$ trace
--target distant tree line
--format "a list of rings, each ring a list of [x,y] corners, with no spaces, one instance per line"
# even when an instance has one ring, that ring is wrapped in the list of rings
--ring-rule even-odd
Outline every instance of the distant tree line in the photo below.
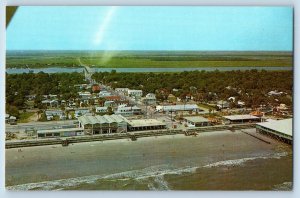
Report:
[[[92,76],[96,81],[108,84],[114,88],[119,87],[127,87],[133,89],[142,89],[144,94],[150,93],[156,93],[157,98],[163,100],[171,93],[183,99],[188,95],[192,95],[198,102],[208,102],[214,100],[226,100],[230,97],[236,97],[236,101],[241,100],[245,102],[247,107],[254,107],[263,104],[271,104],[284,103],[288,105],[292,104],[291,95],[292,97],[293,79],[292,71],[267,71],[263,70],[231,71],[221,72],[217,70],[212,72],[200,71],[196,71],[176,73],[126,73],[108,72],[96,73]],[[280,96],[268,96],[268,92],[275,90],[287,93]],[[174,88],[179,91],[173,92]]]

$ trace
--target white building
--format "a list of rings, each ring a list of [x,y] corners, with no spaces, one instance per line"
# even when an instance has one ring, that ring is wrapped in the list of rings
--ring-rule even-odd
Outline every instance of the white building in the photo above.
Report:
[[[120,115],[106,115],[102,116],[82,116],[78,118],[79,123],[79,127],[83,129],[86,133],[95,134],[119,133],[127,132],[127,119]]]
[[[271,96],[281,96],[279,95],[283,94],[283,92],[279,92],[276,90],[274,91],[272,91],[268,92],[268,95]]]
[[[225,120],[225,124],[236,124],[256,122],[260,122],[261,120],[261,118],[259,117],[248,114],[244,114],[242,115],[237,115],[223,116],[223,117]]]
[[[227,101],[221,100],[217,102],[217,107],[220,109],[229,108],[229,102]]]
[[[75,118],[77,118],[81,116],[86,115],[86,114],[91,112],[90,111],[89,109],[79,109],[75,110]]]
[[[197,112],[200,111],[199,107],[195,104],[187,104],[183,105],[172,105],[162,106],[160,105],[156,106],[156,111],[161,112],[166,111],[164,112],[168,112],[185,111],[193,111]]]
[[[57,116],[61,119],[64,119],[65,118],[64,116],[64,112],[61,110],[47,110],[46,109],[45,114],[47,118],[47,120],[51,120],[55,117],[53,116]]]
[[[196,127],[209,126],[209,120],[203,117],[199,116],[192,116],[188,117],[185,117],[183,118],[188,126],[189,127]]]
[[[256,125],[257,132],[270,135],[274,137],[283,141],[291,144],[293,140],[293,120],[291,117],[290,119],[278,120],[269,120],[268,122],[258,123]]]
[[[128,116],[141,114],[141,108],[140,108],[136,106],[130,107],[122,105],[118,107],[117,110],[116,112],[115,110],[115,114],[119,115]]]
[[[151,105],[156,105],[156,97],[154,93],[148,93],[143,99],[142,97],[142,101],[144,104]]]
[[[138,97],[138,98],[142,97],[143,93],[142,90],[128,90],[128,96],[133,97]]]
[[[106,113],[108,111],[108,107],[96,107],[96,113]]]
[[[99,97],[111,96],[111,93],[105,90],[99,92]]]
[[[91,93],[89,92],[78,92],[80,98],[84,100],[87,100],[91,98]]]

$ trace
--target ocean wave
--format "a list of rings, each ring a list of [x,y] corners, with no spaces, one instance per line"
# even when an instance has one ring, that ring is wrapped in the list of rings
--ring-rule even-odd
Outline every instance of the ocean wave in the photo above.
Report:
[[[280,159],[280,158],[288,155],[287,151],[286,152],[278,153],[261,156],[259,156],[230,160],[226,160],[213,163],[209,164],[199,167],[188,167],[178,168],[173,166],[167,165],[162,165],[152,166],[142,169],[128,171],[106,175],[95,175],[64,179],[57,180],[23,184],[11,186],[7,186],[6,189],[15,191],[36,190],[65,190],[63,189],[79,186],[83,184],[92,184],[96,182],[117,181],[127,182],[125,180],[133,180],[139,183],[146,184],[150,190],[168,190],[171,188],[168,183],[165,179],[165,175],[179,175],[184,174],[195,173],[198,168],[208,168],[222,166],[235,166],[244,164],[245,162],[257,159],[266,159],[273,158]]]
[[[6,189],[15,191],[36,190],[62,190],[69,187],[75,187],[85,183],[90,184],[100,181],[111,180],[116,180],[123,181],[133,179],[139,182],[148,183],[149,189],[158,190],[169,190],[168,182],[164,180],[164,175],[169,174],[175,174],[192,173],[196,171],[197,167],[174,168],[168,165],[160,165],[158,166],[153,166],[138,170],[127,171],[108,175],[94,175],[74,178],[64,179],[34,183],[30,183],[11,186],[7,186]],[[149,178],[153,178],[153,183],[149,183]]]
[[[286,152],[281,152],[283,153],[278,153],[262,156],[260,156],[245,158],[230,160],[228,160],[220,161],[203,166],[205,168],[209,168],[221,166],[235,166],[244,164],[245,162],[254,160],[259,159],[273,159],[271,158],[280,159],[282,157],[286,156],[289,154]]]

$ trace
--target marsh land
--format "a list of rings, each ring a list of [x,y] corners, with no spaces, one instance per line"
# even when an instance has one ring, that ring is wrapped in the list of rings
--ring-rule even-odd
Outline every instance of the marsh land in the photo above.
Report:
[[[243,52],[232,51],[227,52],[217,51],[7,51],[6,62],[6,68],[38,68],[61,67],[79,67],[83,65],[86,65],[99,68],[180,68],[185,67],[189,68],[206,67],[287,67],[291,67],[293,63],[293,53],[284,51],[282,52],[261,51]]]

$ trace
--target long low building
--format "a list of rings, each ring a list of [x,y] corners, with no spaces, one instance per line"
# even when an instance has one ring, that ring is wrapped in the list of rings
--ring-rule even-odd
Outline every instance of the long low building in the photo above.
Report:
[[[188,126],[197,127],[205,126],[209,126],[209,120],[203,117],[199,116],[192,116],[190,117],[183,117],[184,121],[186,122]]]
[[[151,130],[164,129],[166,128],[166,124],[158,120],[154,119],[139,119],[137,120],[127,120],[128,126],[128,130],[133,131]]]
[[[120,115],[114,115],[94,116],[89,116],[85,115],[87,116],[82,116],[78,118],[80,128],[84,129],[85,132],[89,134],[99,134],[116,133],[127,132],[127,119]]]
[[[62,137],[66,137],[79,136],[84,135],[84,130],[81,128],[66,128],[62,129],[58,129],[42,130],[38,130],[37,133],[37,137],[40,138],[49,138]]]
[[[200,111],[199,107],[195,104],[187,104],[183,105],[170,105],[162,106],[160,105],[156,106],[156,111],[163,112],[169,112],[186,111],[193,111],[197,112]]]
[[[237,115],[223,116],[224,119],[225,117],[226,122],[228,122],[233,124],[246,123],[255,122],[259,122],[261,121],[261,117],[260,119],[259,117],[247,114],[243,114],[245,115]]]
[[[293,138],[293,119],[291,118],[292,119],[276,120],[272,120],[267,122],[259,123],[256,124],[256,130],[261,133],[270,135],[290,144],[292,144]]]

